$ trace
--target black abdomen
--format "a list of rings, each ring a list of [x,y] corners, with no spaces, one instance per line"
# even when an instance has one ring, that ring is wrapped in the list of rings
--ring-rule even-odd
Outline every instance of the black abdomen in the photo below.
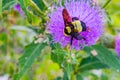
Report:
[[[86,25],[83,21],[81,21],[82,29],[82,31],[86,31],[87,28]]]

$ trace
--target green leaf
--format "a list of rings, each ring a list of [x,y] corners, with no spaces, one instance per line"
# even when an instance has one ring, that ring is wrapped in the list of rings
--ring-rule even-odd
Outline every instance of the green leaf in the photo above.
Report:
[[[5,31],[4,32],[5,28],[2,29],[1,27],[1,32],[2,30],[4,31],[0,33],[0,48],[2,51],[0,53],[5,53],[6,55],[7,51],[7,47],[8,43],[7,44],[8,39],[8,35]]]
[[[60,50],[54,50],[53,52],[52,50],[51,58],[52,60],[60,65],[61,65],[64,60],[65,54],[65,52]]]
[[[33,13],[39,13],[36,15],[39,15],[39,17],[43,18],[47,15],[43,14],[46,13],[41,10],[40,9],[37,4],[32,1],[33,0],[28,0],[29,2],[30,7],[31,6],[32,9],[33,7],[32,11],[33,9]],[[38,3],[39,3],[39,2],[38,1]]]
[[[86,47],[85,50],[90,53],[91,53],[92,50],[95,50],[97,53],[96,58],[97,58],[103,63],[107,65],[111,68],[116,70],[120,70],[120,60],[115,56],[114,55],[112,52],[103,46],[101,45],[95,45],[91,47]]]
[[[67,62],[66,70],[69,80],[71,78],[72,66],[72,64],[68,63]]]
[[[101,7],[104,8],[111,2],[111,1],[112,0],[107,0],[103,6]]]
[[[76,75],[76,80],[83,80],[83,78],[81,74],[80,73]]]
[[[8,10],[13,7],[14,4],[18,2],[15,0],[2,0],[2,6],[1,4],[2,8],[2,11],[7,10]]]
[[[101,62],[95,57],[89,57],[82,59],[82,60],[79,66],[80,73],[82,71],[85,71],[95,69],[107,68],[108,66],[105,64]]]
[[[23,10],[26,16],[27,16],[28,22],[35,26],[39,25],[40,21],[41,22],[40,18],[36,16],[33,14],[31,14],[33,13],[28,10],[29,3],[29,0],[19,0],[21,7]]]
[[[32,25],[33,26],[38,26],[40,24],[41,20],[40,18],[33,14],[29,12],[28,13],[30,20],[28,20]]]
[[[0,19],[2,16],[2,0],[0,0]]]
[[[25,14],[26,15],[29,22],[30,23],[34,26],[38,26],[40,23],[41,22],[47,22],[45,21],[49,18],[46,16],[46,13],[40,10],[36,4],[31,0],[19,0],[21,7],[23,10]],[[38,3],[39,3],[39,2],[38,1]]]
[[[59,44],[53,44],[52,46],[51,44],[53,51],[52,49],[51,59],[55,62],[59,64],[61,67],[61,65],[64,61],[65,55],[66,57],[66,52],[62,49],[61,48]]]
[[[19,0],[20,4],[21,7],[27,17],[28,21],[31,23],[32,22],[29,12],[27,11],[28,5],[28,0]]]
[[[69,80],[68,77],[67,72],[65,71],[63,76],[63,80]]]
[[[20,68],[20,72],[19,73],[15,75],[14,80],[19,80],[24,74],[31,66],[35,60],[40,54],[43,48],[46,48],[44,47],[48,44],[44,43],[37,44],[31,43],[30,45],[26,46],[24,53],[22,57],[20,57],[19,62]]]
[[[102,79],[100,80],[109,80],[106,74],[104,73],[103,73],[100,78]]]
[[[57,77],[57,78],[54,79],[56,80],[62,80],[62,78],[61,77]]]
[[[32,0],[39,8],[42,12],[43,11],[47,9],[47,7],[44,1],[45,0]]]

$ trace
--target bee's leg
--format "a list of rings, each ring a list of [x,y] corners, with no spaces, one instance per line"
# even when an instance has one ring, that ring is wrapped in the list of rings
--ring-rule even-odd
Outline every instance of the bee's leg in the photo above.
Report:
[[[71,36],[70,45],[72,45],[73,39],[75,37]]]
[[[74,38],[78,40],[85,39],[83,40],[87,40],[78,33],[74,33]]]

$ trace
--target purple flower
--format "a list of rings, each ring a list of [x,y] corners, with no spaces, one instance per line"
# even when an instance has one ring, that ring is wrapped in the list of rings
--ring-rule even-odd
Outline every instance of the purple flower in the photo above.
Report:
[[[95,44],[97,40],[98,40],[102,33],[103,28],[102,25],[103,24],[102,20],[103,16],[103,12],[100,7],[91,4],[92,2],[90,1],[86,2],[82,0],[81,1],[75,0],[77,1],[73,1],[67,2],[65,3],[65,7],[72,18],[75,17],[77,17],[80,21],[84,22],[86,26],[89,30],[83,31],[79,33],[81,36],[85,38],[85,40],[83,39],[79,40],[73,39],[72,48],[74,48],[78,50],[82,48],[86,45],[89,46]],[[64,33],[64,27],[65,27],[63,18],[62,13],[62,12],[64,8],[63,6],[56,7],[56,10],[54,11],[50,14],[49,13],[50,21],[49,23],[48,21],[48,28],[50,33],[52,34],[54,42],[57,43],[57,42],[61,44],[62,47],[64,47],[68,44],[70,44],[70,41],[71,37],[69,36],[65,36]]]
[[[118,54],[119,59],[120,57],[120,33],[117,37],[116,35],[115,44],[115,49]]]
[[[14,6],[14,10],[20,13],[21,16],[25,15],[24,14],[23,10],[21,9],[20,4],[15,4]]]

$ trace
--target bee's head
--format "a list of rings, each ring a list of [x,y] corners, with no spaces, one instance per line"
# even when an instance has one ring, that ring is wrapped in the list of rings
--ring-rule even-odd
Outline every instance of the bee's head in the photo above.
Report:
[[[79,20],[79,18],[78,17],[74,17],[73,16],[72,21]]]

